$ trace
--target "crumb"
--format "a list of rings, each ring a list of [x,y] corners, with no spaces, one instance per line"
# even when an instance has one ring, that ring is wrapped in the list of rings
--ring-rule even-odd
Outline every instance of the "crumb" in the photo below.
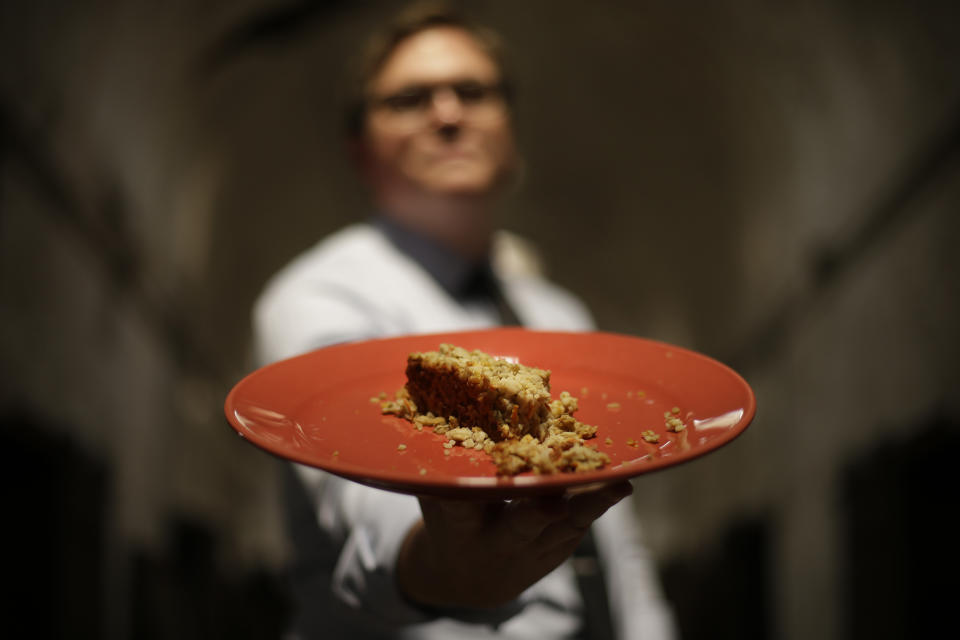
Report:
[[[682,420],[673,416],[668,416],[665,420],[665,425],[667,430],[673,432],[680,432],[684,430],[686,426]]]

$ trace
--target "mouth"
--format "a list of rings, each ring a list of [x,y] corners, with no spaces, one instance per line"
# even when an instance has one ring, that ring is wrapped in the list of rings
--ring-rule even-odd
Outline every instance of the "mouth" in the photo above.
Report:
[[[437,148],[433,152],[433,156],[441,158],[459,158],[474,157],[477,155],[475,149],[468,148],[461,146],[446,146]]]
[[[472,165],[477,163],[480,160],[476,154],[463,151],[450,151],[432,154],[430,158],[430,164],[437,166],[451,166]]]

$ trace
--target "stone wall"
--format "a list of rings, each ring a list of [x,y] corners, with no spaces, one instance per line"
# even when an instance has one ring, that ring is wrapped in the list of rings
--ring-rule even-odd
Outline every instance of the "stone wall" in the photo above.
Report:
[[[553,277],[588,300],[602,329],[667,340],[705,352],[738,368],[759,394],[756,423],[732,445],[696,463],[637,480],[636,501],[686,637],[856,638],[863,632],[865,545],[858,532],[878,511],[850,506],[873,504],[869,487],[906,488],[919,471],[890,476],[889,451],[904,451],[904,469],[923,469],[932,451],[953,451],[958,416],[958,210],[960,206],[960,53],[954,2],[710,3],[691,8],[668,3],[485,1],[470,6],[508,37],[519,82],[518,129],[527,162],[526,179],[504,208],[504,224],[538,243]],[[92,462],[90,492],[55,494],[97,500],[102,579],[98,637],[125,637],[172,597],[157,594],[194,580],[173,570],[198,548],[212,557],[205,576],[243,598],[251,575],[276,574],[286,553],[275,499],[277,463],[230,436],[219,411],[225,392],[251,365],[247,350],[249,305],[269,274],[319,237],[366,214],[365,200],[343,153],[338,102],[343,65],[353,45],[393,3],[282,2],[160,3],[99,1],[83,9],[66,2],[8,2],[0,10],[0,376],[0,404],[8,450],[31,452],[8,470],[26,504],[52,500],[29,479],[48,477],[61,458],[37,454],[52,449]],[[893,534],[875,537],[878,566],[897,551]],[[885,609],[889,638],[906,617],[893,605]],[[263,619],[281,616],[283,595],[273,591]],[[893,519],[908,538],[933,532]],[[185,622],[164,626],[170,637],[188,637]],[[901,584],[944,580],[928,570]]]

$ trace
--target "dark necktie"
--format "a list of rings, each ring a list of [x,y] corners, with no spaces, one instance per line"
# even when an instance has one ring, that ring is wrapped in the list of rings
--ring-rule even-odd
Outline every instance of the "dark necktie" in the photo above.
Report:
[[[604,576],[597,552],[592,530],[589,530],[573,554],[573,565],[578,585],[584,605],[584,619],[583,624],[577,635],[577,640],[607,640],[613,637],[612,625]],[[462,290],[463,300],[481,300],[493,302],[499,315],[501,326],[523,326],[521,322],[506,298],[499,281],[488,266],[477,267],[467,280]]]
[[[604,576],[597,552],[593,532],[590,528],[573,554],[572,561],[578,585],[584,605],[584,616],[583,625],[576,636],[577,640],[606,640],[614,637]]]
[[[462,293],[464,300],[485,300],[493,303],[497,311],[502,326],[519,326],[523,324],[518,317],[506,298],[498,280],[490,268],[485,265],[475,269],[466,282],[463,288]]]

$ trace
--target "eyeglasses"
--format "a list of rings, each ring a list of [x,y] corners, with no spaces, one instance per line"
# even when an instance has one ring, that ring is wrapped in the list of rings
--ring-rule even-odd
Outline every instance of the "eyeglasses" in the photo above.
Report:
[[[465,81],[447,84],[425,85],[412,85],[392,94],[372,98],[367,105],[371,108],[407,121],[419,120],[426,116],[434,104],[439,92],[447,91],[452,93],[465,113],[476,115],[502,115],[505,111],[506,87],[502,84],[487,84],[474,81]]]

